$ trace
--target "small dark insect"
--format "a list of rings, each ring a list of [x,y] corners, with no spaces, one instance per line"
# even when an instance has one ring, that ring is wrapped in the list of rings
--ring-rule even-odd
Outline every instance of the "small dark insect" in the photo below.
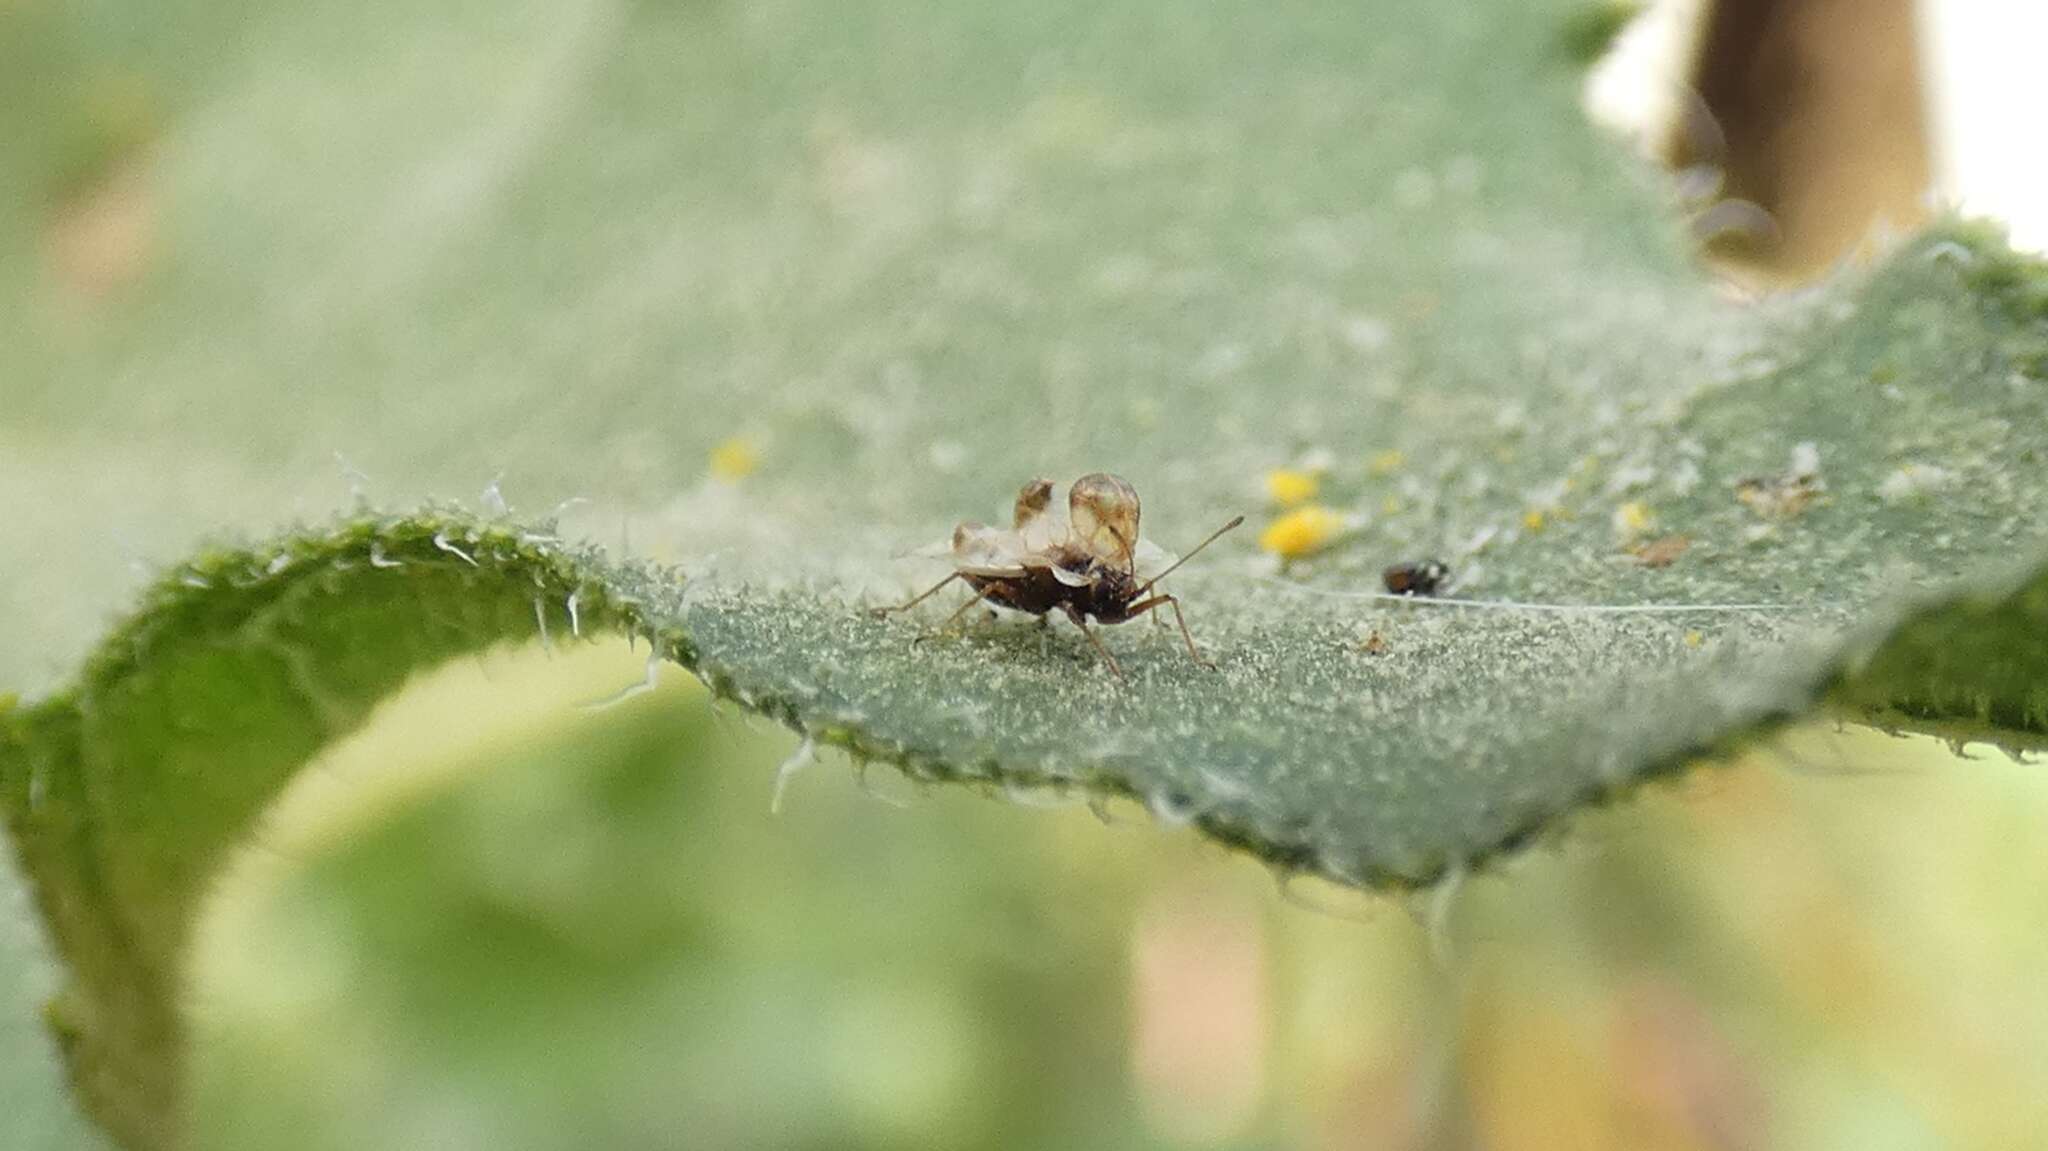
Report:
[[[982,601],[1040,616],[1058,608],[1081,629],[1119,679],[1124,678],[1120,665],[1087,623],[1117,624],[1162,607],[1171,608],[1192,659],[1203,667],[1215,667],[1196,649],[1175,596],[1149,593],[1163,577],[1245,519],[1236,516],[1179,560],[1170,560],[1156,574],[1141,578],[1140,567],[1150,568],[1168,557],[1139,536],[1140,498],[1127,480],[1105,473],[1093,473],[1072,483],[1064,516],[1052,507],[1053,482],[1039,478],[1025,485],[1015,501],[1013,527],[1006,530],[968,521],[957,525],[946,554],[956,568],[950,576],[904,604],[873,610],[877,617],[911,608],[958,579],[967,582],[977,593],[945,622],[947,627]]]
[[[1406,596],[1433,596],[1450,574],[1447,566],[1437,560],[1405,561],[1388,567],[1383,572],[1383,583],[1389,593]]]

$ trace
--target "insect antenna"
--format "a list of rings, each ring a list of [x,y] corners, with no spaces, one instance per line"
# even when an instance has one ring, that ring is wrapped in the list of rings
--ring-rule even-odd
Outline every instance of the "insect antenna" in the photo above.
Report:
[[[1238,515],[1213,533],[1194,548],[1179,558],[1165,570],[1154,576],[1137,589],[1136,596],[1141,596],[1162,579],[1226,533],[1240,526],[1246,517]]]

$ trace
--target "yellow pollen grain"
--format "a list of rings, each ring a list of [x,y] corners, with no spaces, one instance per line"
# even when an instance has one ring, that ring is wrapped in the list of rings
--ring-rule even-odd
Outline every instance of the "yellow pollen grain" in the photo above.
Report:
[[[1342,518],[1328,507],[1311,504],[1292,511],[1271,522],[1260,535],[1259,542],[1261,549],[1287,559],[1309,555],[1328,545],[1339,533],[1343,526]]]
[[[1703,633],[1697,630],[1692,630],[1685,633],[1683,639],[1686,646],[1693,648],[1700,648],[1704,642]]]
[[[1541,509],[1530,509],[1522,516],[1522,523],[1525,529],[1530,532],[1540,532],[1545,528],[1547,521],[1546,513]]]
[[[1625,537],[1634,537],[1651,529],[1656,524],[1656,517],[1650,508],[1641,501],[1630,501],[1617,506],[1612,521],[1615,532]]]
[[[1378,477],[1384,477],[1400,469],[1405,463],[1405,454],[1399,450],[1386,450],[1373,455],[1368,462],[1368,470],[1371,475]]]
[[[1267,473],[1264,481],[1267,494],[1274,504],[1281,507],[1293,507],[1315,499],[1319,490],[1319,478],[1314,473],[1295,469],[1276,469]]]
[[[759,465],[759,454],[751,441],[743,437],[733,437],[720,444],[711,451],[709,458],[709,473],[716,479],[729,482],[737,481],[755,472]]]

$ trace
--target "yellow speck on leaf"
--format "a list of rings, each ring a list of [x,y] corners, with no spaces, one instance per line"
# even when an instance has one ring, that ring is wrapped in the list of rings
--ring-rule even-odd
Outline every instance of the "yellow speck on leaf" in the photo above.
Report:
[[[1319,490],[1319,477],[1312,472],[1293,469],[1275,469],[1265,475],[1265,485],[1268,496],[1274,504],[1283,507],[1293,507],[1315,499]]]
[[[1291,559],[1311,554],[1328,545],[1340,532],[1344,525],[1342,518],[1334,511],[1321,505],[1311,504],[1292,511],[1271,522],[1260,535],[1259,546],[1264,550]]]
[[[733,437],[716,446],[709,455],[709,467],[711,475],[717,479],[730,482],[739,480],[755,472],[759,465],[759,455],[753,443],[744,437]]]
[[[1402,509],[1401,503],[1397,496],[1389,495],[1384,498],[1381,507],[1382,514],[1390,517],[1399,514]]]
[[[1523,514],[1522,523],[1526,530],[1533,533],[1542,531],[1546,527],[1547,517],[1545,511],[1541,509],[1530,509]]]
[[[1633,538],[1646,532],[1656,525],[1655,513],[1642,501],[1629,501],[1618,506],[1613,514],[1612,523],[1615,532],[1625,538]]]
[[[19,703],[19,697],[17,693],[6,692],[0,694],[0,716],[4,716],[15,709]]]
[[[1376,453],[1368,462],[1368,470],[1371,475],[1378,477],[1384,477],[1400,469],[1405,463],[1405,454],[1396,448]]]
[[[1696,629],[1685,632],[1683,639],[1686,646],[1693,648],[1700,648],[1704,642],[1704,634]]]

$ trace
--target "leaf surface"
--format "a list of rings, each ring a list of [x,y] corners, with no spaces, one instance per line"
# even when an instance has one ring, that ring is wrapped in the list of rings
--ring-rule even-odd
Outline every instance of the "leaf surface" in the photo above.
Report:
[[[214,55],[186,60],[86,20],[55,30],[80,110],[114,87],[143,108],[105,120],[15,109],[38,259],[7,261],[0,480],[30,554],[0,588],[0,676],[46,696],[8,718],[0,769],[17,842],[76,984],[56,1007],[94,1111],[139,1145],[175,1110],[176,974],[197,891],[287,777],[420,667],[539,632],[626,630],[808,736],[930,776],[1121,791],[1267,857],[1364,885],[1422,885],[1554,827],[1558,816],[1832,698],[1859,714],[2002,738],[2043,731],[2040,578],[2048,548],[2048,278],[1979,228],[1948,224],[1802,297],[1738,306],[1708,289],[1659,183],[1581,121],[1571,5],[963,5],[877,0],[826,6],[505,4],[481,19],[455,5],[153,11],[165,30],[234,29]],[[1000,521],[1023,480],[1113,469],[1144,494],[1148,536],[1181,549],[1239,510],[1264,521],[1262,476],[1308,461],[1341,538],[1281,569],[1241,531],[1172,578],[1213,673],[1144,621],[1104,631],[1131,679],[1120,686],[1072,629],[1008,621],[931,636],[944,611],[879,622],[862,613],[945,572],[899,555],[969,519]],[[563,507],[558,527],[428,509],[193,554],[202,539],[327,514],[355,488],[402,508],[499,476],[527,508]],[[134,615],[66,679],[141,554],[175,564]],[[1378,597],[1382,566],[1429,556],[1451,566],[1455,604]],[[555,539],[624,538],[637,560],[606,561]]]

